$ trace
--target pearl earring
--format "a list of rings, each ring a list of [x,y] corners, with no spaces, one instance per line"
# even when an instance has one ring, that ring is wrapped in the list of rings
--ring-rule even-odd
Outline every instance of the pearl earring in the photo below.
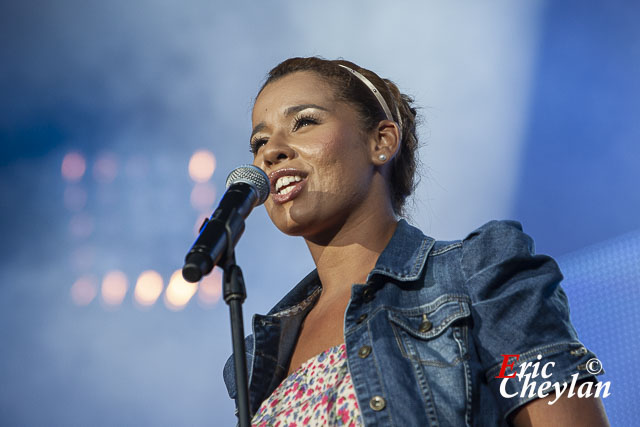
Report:
[[[380,161],[385,162],[387,160],[387,156],[384,154],[380,154],[378,157]]]

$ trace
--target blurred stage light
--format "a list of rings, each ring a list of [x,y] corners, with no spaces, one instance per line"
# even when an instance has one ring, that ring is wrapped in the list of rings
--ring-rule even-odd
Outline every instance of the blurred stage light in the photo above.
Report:
[[[72,286],[70,292],[72,301],[79,306],[86,306],[96,297],[97,293],[97,281],[94,277],[88,276],[82,276],[75,281]]]
[[[202,279],[199,285],[198,296],[198,301],[200,305],[206,308],[214,306],[220,299],[222,291],[222,270],[216,267],[209,275]]]
[[[137,281],[134,292],[134,301],[142,307],[149,307],[153,305],[161,294],[163,289],[163,280],[160,274],[152,270],[147,270],[140,274]]]
[[[102,153],[98,158],[94,164],[93,169],[93,173],[94,177],[98,182],[103,183],[109,183],[113,181],[117,175],[118,169],[117,159],[115,155],[111,153]]]
[[[197,290],[197,284],[186,282],[182,276],[181,270],[176,270],[171,276],[169,284],[166,289],[164,301],[166,306],[173,311],[177,311],[184,308]]]
[[[81,238],[85,238],[89,236],[93,231],[94,227],[94,223],[92,217],[85,213],[80,213],[73,215],[70,221],[69,226],[70,233],[75,237]]]
[[[109,306],[113,306],[120,305],[124,299],[128,288],[128,281],[125,274],[116,270],[108,273],[103,279],[101,291],[103,301]]]
[[[212,184],[208,183],[196,183],[191,193],[190,199],[191,201],[192,207],[198,211],[208,211],[212,208],[215,201],[216,193],[215,188]]]
[[[73,212],[78,212],[82,210],[85,206],[88,198],[87,191],[83,188],[77,185],[68,185],[64,192],[64,201],[65,207],[69,210]]]
[[[198,183],[202,183],[208,181],[214,173],[216,165],[215,155],[207,150],[199,150],[194,153],[190,159],[188,168],[191,179]]]
[[[64,179],[68,181],[73,182],[80,180],[84,174],[86,169],[86,162],[83,156],[76,152],[70,152],[64,156],[61,168],[61,172]]]

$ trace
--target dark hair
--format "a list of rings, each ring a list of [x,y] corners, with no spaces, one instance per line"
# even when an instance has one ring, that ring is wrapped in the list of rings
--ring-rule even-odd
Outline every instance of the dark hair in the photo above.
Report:
[[[328,60],[317,57],[298,57],[285,60],[272,69],[268,74],[265,82],[262,86],[259,93],[269,84],[289,74],[300,71],[313,71],[334,87],[337,99],[355,107],[362,119],[363,129],[367,132],[373,130],[380,121],[387,118],[380,104],[370,89],[361,81],[351,73],[338,65],[344,65],[361,73],[376,87],[387,103],[397,124],[402,123],[402,139],[399,150],[394,159],[390,179],[392,206],[396,214],[402,215],[406,198],[412,193],[416,186],[415,177],[418,161],[417,155],[418,141],[416,130],[416,110],[413,105],[413,100],[410,96],[401,93],[396,85],[390,80],[381,78],[373,72],[346,60]],[[399,111],[401,118],[395,117]]]

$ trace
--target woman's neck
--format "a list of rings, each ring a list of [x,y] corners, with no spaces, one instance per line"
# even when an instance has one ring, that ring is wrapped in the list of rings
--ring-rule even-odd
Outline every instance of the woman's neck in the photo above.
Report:
[[[336,298],[344,298],[350,296],[351,285],[357,283],[364,283],[370,271],[374,268],[379,256],[390,240],[398,223],[392,212],[383,210],[373,210],[374,213],[348,221],[344,224],[327,239],[305,239],[315,263],[323,289],[320,301],[330,301]]]

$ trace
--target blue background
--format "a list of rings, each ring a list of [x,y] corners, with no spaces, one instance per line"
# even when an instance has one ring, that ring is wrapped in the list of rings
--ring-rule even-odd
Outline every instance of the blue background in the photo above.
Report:
[[[251,103],[268,69],[289,56],[344,57],[393,80],[421,106],[422,179],[410,208],[410,219],[430,235],[443,239],[460,238],[491,218],[511,218],[521,221],[541,252],[556,256],[563,270],[574,322],[585,344],[599,356],[606,372],[600,379],[611,382],[611,396],[603,401],[613,425],[634,425],[640,414],[633,354],[637,354],[640,240],[640,35],[638,2],[533,1],[529,2],[400,2],[392,7],[384,1],[271,2],[266,6],[253,2],[172,1],[96,2],[66,0],[14,2],[0,4],[0,265],[0,425],[234,425],[233,406],[222,384],[221,369],[231,349],[226,305],[199,305],[195,296],[183,310],[171,311],[160,300],[144,311],[132,300],[133,287],[140,272],[152,269],[163,275],[165,286],[193,241],[195,223],[206,209],[191,207],[188,162],[197,149],[213,151],[218,165],[211,181],[220,196],[228,171],[251,160],[248,150]],[[245,326],[254,312],[264,312],[313,267],[302,240],[280,235],[260,207],[251,216],[236,252],[248,285]],[[74,304],[69,292],[77,278],[89,275],[99,281],[111,270],[123,271],[130,283],[124,302],[112,308],[102,302],[99,295],[84,307]],[[79,182],[69,184],[61,175],[62,160],[71,151],[86,158],[87,171]],[[117,172],[112,181],[100,181],[92,172],[105,154],[116,160]],[[78,212],[65,207],[64,194],[71,189],[85,191],[88,199]],[[69,225],[80,218],[89,224],[87,233],[73,234]]]

